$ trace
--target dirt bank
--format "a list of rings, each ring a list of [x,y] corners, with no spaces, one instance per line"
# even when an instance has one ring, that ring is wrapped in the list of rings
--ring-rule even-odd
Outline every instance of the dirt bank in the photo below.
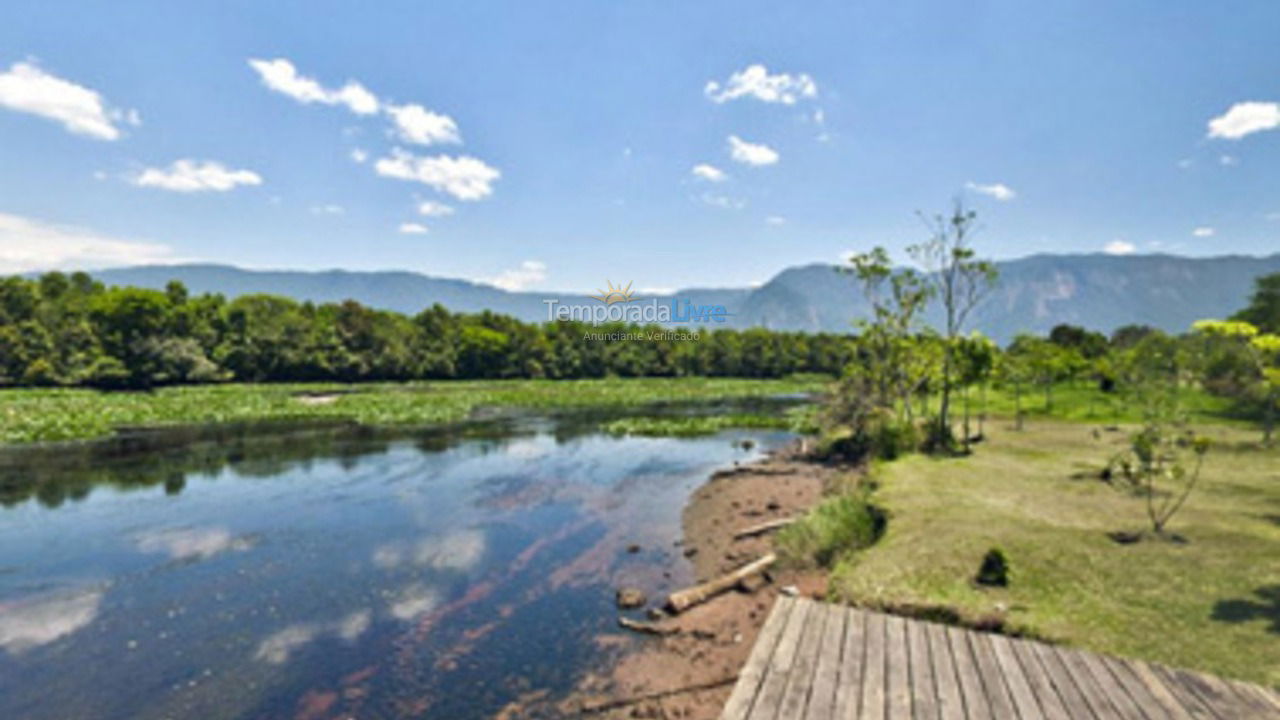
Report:
[[[823,573],[774,570],[770,582],[752,592],[731,591],[676,616],[658,620],[653,625],[673,634],[648,638],[635,650],[622,655],[612,667],[584,679],[579,692],[559,706],[565,715],[584,714],[603,719],[647,717],[715,720],[732,687],[732,681],[747,658],[758,632],[781,589],[792,585],[803,595],[823,596],[827,583]],[[693,494],[683,513],[683,537],[677,541],[692,565],[698,582],[709,580],[754,560],[772,549],[772,533],[735,539],[736,531],[771,520],[797,516],[815,504],[842,469],[804,460],[793,446],[754,463],[718,472]],[[643,610],[622,613],[636,620],[646,619]],[[600,638],[602,645],[618,641],[617,636]],[[650,598],[649,607],[660,605],[663,598]]]

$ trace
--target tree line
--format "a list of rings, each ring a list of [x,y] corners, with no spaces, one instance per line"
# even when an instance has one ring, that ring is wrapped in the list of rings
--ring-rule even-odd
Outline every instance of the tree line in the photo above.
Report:
[[[651,376],[719,376],[771,378],[800,373],[838,374],[855,353],[851,335],[770,331],[762,328],[701,330],[697,340],[681,340],[661,328],[618,324],[592,326],[577,322],[534,324],[492,312],[454,313],[437,304],[413,316],[370,308],[354,301],[318,304],[262,293],[228,300],[219,294],[191,295],[181,283],[171,281],[164,291],[132,287],[106,287],[85,273],[51,272],[36,278],[13,276],[0,279],[0,386],[83,386],[107,389],[132,389],[175,384],[226,382],[329,381],[351,382],[429,379],[576,378]],[[653,340],[587,340],[587,334],[653,334]]]

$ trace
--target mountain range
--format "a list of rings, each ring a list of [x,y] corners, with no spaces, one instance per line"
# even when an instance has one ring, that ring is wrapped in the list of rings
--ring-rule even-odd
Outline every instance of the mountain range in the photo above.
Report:
[[[1257,276],[1280,272],[1280,253],[1264,257],[1232,256],[1193,258],[1169,255],[1042,254],[996,263],[1000,275],[996,286],[973,314],[971,326],[1004,343],[1020,332],[1044,333],[1059,323],[1070,323],[1106,332],[1127,324],[1146,324],[1172,332],[1184,331],[1196,319],[1227,316],[1244,306]],[[171,280],[179,280],[193,293],[220,293],[230,298],[252,293],[271,293],[320,303],[353,299],[367,305],[412,314],[436,302],[463,313],[489,310],[532,322],[547,321],[546,299],[554,298],[566,303],[594,303],[587,295],[546,292],[512,292],[481,283],[401,271],[266,271],[207,264],[135,266],[93,272],[105,284],[161,288]],[[868,307],[854,279],[826,263],[788,268],[756,288],[687,288],[671,296],[696,305],[723,305],[731,314],[725,326],[839,332],[850,330],[854,319],[866,316]],[[926,317],[936,322],[936,310]]]

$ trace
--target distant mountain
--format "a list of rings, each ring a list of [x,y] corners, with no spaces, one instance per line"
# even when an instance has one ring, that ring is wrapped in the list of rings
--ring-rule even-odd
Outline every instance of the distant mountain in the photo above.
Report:
[[[1038,255],[999,263],[999,285],[973,316],[973,326],[1003,343],[1021,331],[1043,333],[1063,321],[1107,332],[1125,324],[1141,323],[1176,332],[1205,317],[1223,317],[1243,306],[1258,275],[1280,272],[1280,254],[1263,257],[1234,256],[1191,258],[1166,255]],[[538,323],[548,319],[544,299],[557,298],[564,302],[587,302],[584,295],[551,293],[511,292],[471,281],[433,277],[410,272],[288,271],[255,271],[225,265],[190,265],[122,267],[93,273],[106,284],[161,288],[170,280],[181,280],[193,293],[216,292],[231,297],[255,293],[273,293],[321,303],[353,299],[374,307],[413,313],[438,302],[455,311],[475,312],[486,309]],[[852,278],[823,263],[787,269],[757,288],[685,289],[674,294],[697,305],[723,305],[733,314],[729,326],[840,332],[850,329],[853,318],[866,315],[866,304]]]

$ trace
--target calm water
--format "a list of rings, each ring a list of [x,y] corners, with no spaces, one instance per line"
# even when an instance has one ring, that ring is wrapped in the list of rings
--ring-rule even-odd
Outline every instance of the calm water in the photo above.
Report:
[[[606,437],[586,421],[535,420],[483,431],[390,438],[351,428],[272,434],[253,429],[221,430],[204,439],[153,437],[123,446],[0,461],[0,718],[172,718],[489,717],[509,702],[537,690],[564,691],[578,674],[606,660],[597,636],[614,628],[613,590],[622,582],[658,592],[691,580],[675,546],[684,499],[715,468],[748,459],[787,440],[786,434],[742,431],[694,440]],[[745,437],[756,441],[751,451],[737,445]]]

